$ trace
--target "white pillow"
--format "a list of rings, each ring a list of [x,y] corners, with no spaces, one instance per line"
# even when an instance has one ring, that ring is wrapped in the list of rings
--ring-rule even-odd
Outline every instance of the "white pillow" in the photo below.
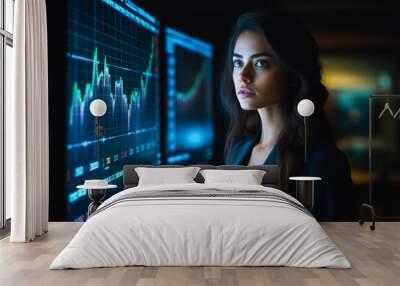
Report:
[[[266,172],[262,170],[215,170],[212,169],[208,170],[204,170],[200,171],[205,180],[205,184],[212,183],[227,183],[244,184],[257,185],[261,185],[263,177]]]
[[[156,168],[136,167],[135,170],[139,177],[138,186],[155,185],[174,184],[195,183],[194,179],[201,168],[197,167],[188,167],[166,168]]]

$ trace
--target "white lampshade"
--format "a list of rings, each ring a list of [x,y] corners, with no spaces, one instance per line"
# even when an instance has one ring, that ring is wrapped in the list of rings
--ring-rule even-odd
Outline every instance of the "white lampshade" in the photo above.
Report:
[[[107,110],[107,106],[105,102],[104,101],[100,99],[95,99],[97,100],[93,100],[90,105],[90,111],[93,116],[99,117],[103,116],[106,112]]]
[[[312,101],[308,99],[303,99],[298,103],[297,108],[298,113],[302,116],[305,117],[311,116],[314,112],[314,105]]]

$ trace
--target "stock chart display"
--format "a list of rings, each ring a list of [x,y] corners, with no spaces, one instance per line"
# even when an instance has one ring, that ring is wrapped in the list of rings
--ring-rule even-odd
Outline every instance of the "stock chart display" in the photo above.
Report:
[[[69,0],[68,32],[67,111],[68,117],[67,130],[67,167],[66,182],[68,206],[68,219],[72,221],[84,220],[88,202],[85,190],[77,190],[76,186],[88,179],[104,179],[113,184],[117,184],[122,188],[122,166],[129,163],[148,164],[160,164],[160,117],[159,88],[159,21],[130,0]],[[89,105],[95,99],[103,99],[107,105],[107,113],[99,119],[101,124],[107,131],[99,139],[99,159],[97,155],[96,118],[89,112]]]
[[[212,113],[213,104],[212,91],[212,72],[213,48],[210,44],[178,31],[171,28],[166,28],[167,83],[167,102],[165,126],[166,128],[166,146],[165,151],[168,164],[185,164],[210,163],[213,156],[213,143],[214,133]]]

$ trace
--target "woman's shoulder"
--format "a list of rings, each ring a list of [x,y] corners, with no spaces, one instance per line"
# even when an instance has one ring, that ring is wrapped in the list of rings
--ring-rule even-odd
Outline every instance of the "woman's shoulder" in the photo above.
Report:
[[[309,161],[310,173],[330,173],[341,174],[345,173],[349,175],[351,171],[348,159],[345,153],[338,148],[335,142],[329,141],[324,141],[314,145],[310,151]]]
[[[327,159],[325,158],[330,157],[341,156],[339,157],[345,156],[344,152],[339,149],[334,141],[326,140],[319,142],[311,147],[310,154],[311,157],[315,157],[317,159]]]
[[[315,194],[316,198],[316,205],[313,211],[314,215],[320,220],[346,220],[353,219],[353,213],[355,208],[356,198],[354,184],[351,177],[351,168],[346,154],[337,147],[335,143],[328,142],[324,142],[314,147],[310,155],[310,159],[307,167],[307,171],[310,176],[322,177],[322,181],[317,185]]]
[[[240,156],[242,148],[241,147],[245,141],[243,138],[235,141],[232,145],[227,151],[225,159],[225,164],[239,164],[242,162],[239,162],[238,157]]]
[[[253,146],[256,139],[254,136],[246,136],[244,137],[238,138],[232,145],[230,149],[228,150],[226,155],[225,164],[243,164],[243,161],[246,156]]]

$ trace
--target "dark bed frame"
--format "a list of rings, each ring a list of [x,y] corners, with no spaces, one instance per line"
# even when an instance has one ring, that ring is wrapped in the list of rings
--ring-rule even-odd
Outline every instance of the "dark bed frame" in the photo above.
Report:
[[[263,170],[266,172],[263,178],[262,183],[263,186],[277,188],[279,189],[280,174],[278,165],[267,165],[253,166],[231,165],[221,165],[217,166],[211,165],[188,165],[199,167],[203,170],[204,169],[234,170]],[[139,178],[134,168],[140,167],[161,168],[174,168],[187,167],[183,165],[162,165],[158,166],[152,165],[125,165],[123,169],[123,179],[124,189],[135,187],[138,185]],[[204,179],[202,175],[198,173],[194,180],[198,183],[204,183]]]

